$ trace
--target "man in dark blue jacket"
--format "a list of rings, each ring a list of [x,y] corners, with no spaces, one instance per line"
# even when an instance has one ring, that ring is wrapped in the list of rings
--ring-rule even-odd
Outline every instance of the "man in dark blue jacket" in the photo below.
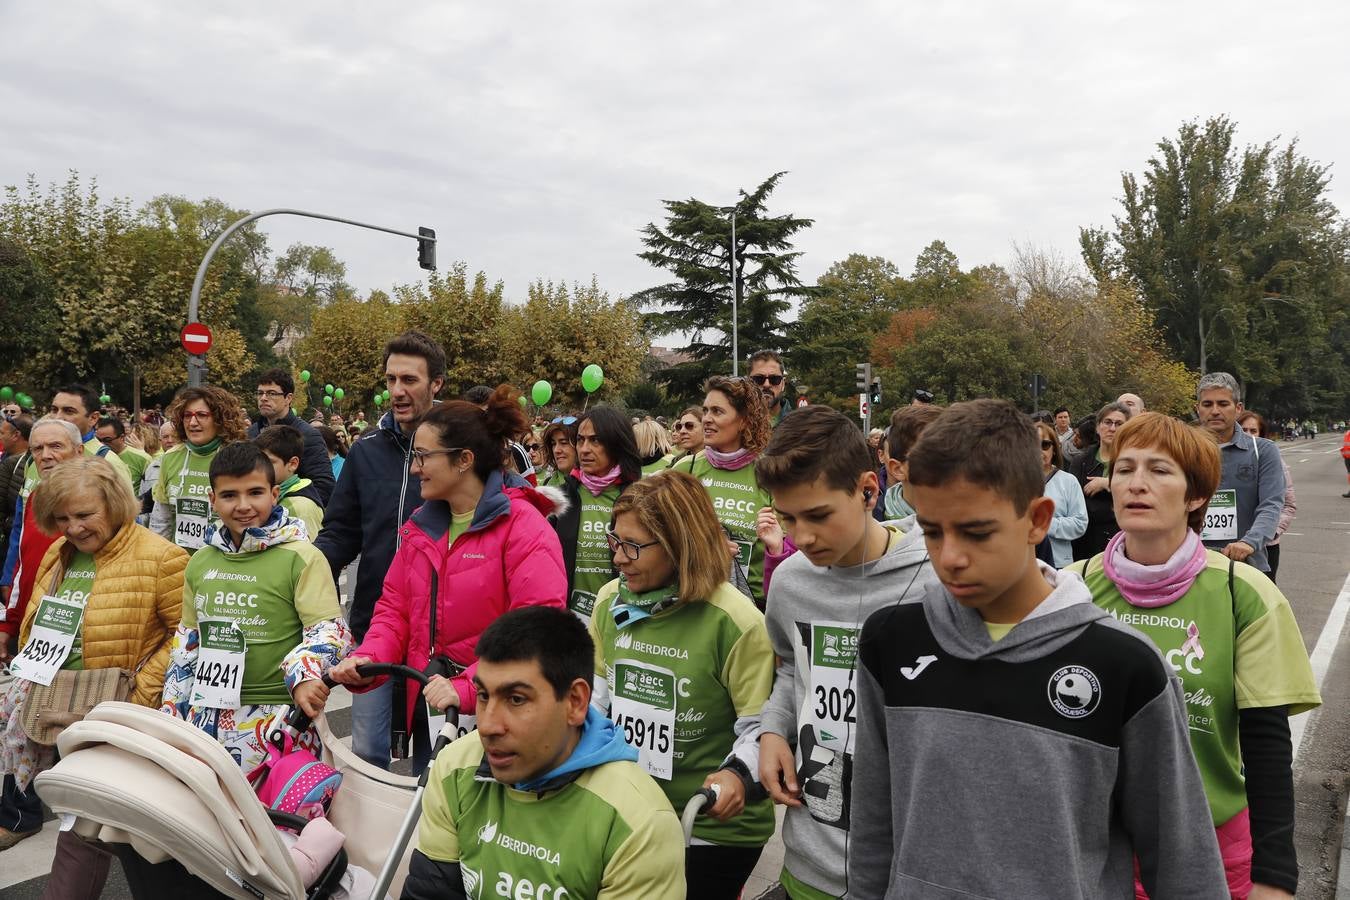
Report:
[[[304,437],[304,449],[297,475],[310,480],[322,507],[328,503],[335,487],[331,464],[322,435],[312,426],[297,417],[291,407],[294,391],[294,380],[286,369],[274,368],[263,373],[259,378],[256,395],[259,415],[250,426],[248,436],[250,440],[256,439],[262,429],[272,425],[288,425],[297,429]]]
[[[388,342],[383,357],[392,410],[353,444],[325,512],[323,528],[314,543],[330,562],[335,580],[357,556],[361,557],[348,619],[358,642],[364,637],[398,546],[399,528],[421,503],[420,482],[410,474],[413,431],[418,420],[431,408],[445,381],[446,359],[443,349],[425,334],[409,330]],[[393,679],[374,691],[353,695],[352,718],[352,747],[359,756],[376,765],[387,768],[390,757],[390,731],[393,685]]]

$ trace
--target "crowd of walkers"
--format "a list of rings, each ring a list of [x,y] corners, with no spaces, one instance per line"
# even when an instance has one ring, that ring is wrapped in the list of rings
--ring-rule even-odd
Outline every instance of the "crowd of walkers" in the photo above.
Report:
[[[998,399],[939,405],[923,390],[872,436],[827,406],[789,407],[783,359],[768,350],[751,356],[748,377],[709,377],[698,400],[669,422],[603,405],[529,418],[514,386],[475,386],[447,399],[445,353],[430,337],[410,331],[389,341],[383,357],[390,409],[376,421],[297,417],[289,371],[263,372],[252,405],[216,386],[182,388],[160,421],[128,421],[80,384],[55,390],[47,416],[9,409],[0,424],[4,600],[0,655],[16,677],[0,700],[0,852],[41,830],[43,811],[32,778],[56,762],[56,747],[23,727],[53,679],[114,668],[133,673],[120,698],[181,718],[221,743],[247,775],[266,763],[265,732],[291,705],[317,716],[331,696],[323,675],[352,692],[352,749],[379,768],[403,758],[432,775],[403,897],[476,897],[483,883],[542,897],[739,897],[775,829],[774,804],[784,805],[782,885],[790,897],[1291,897],[1297,886],[1289,718],[1321,703],[1290,604],[1275,585],[1280,539],[1296,512],[1293,484],[1264,417],[1243,407],[1239,383],[1219,372],[1198,381],[1194,423],[1147,411],[1144,398],[1127,393],[1076,422],[1067,408],[1029,415]],[[98,897],[111,857],[62,831],[47,897]],[[685,849],[674,812],[703,787],[715,794]],[[428,683],[362,674],[365,663],[403,663],[429,675]],[[461,736],[433,759],[433,742],[453,707]],[[345,609],[335,585],[359,559]]]

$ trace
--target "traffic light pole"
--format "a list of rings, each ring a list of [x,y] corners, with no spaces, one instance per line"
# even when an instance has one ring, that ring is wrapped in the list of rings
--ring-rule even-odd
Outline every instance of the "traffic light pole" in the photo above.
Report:
[[[436,239],[430,229],[421,229],[427,233],[418,234],[330,215],[288,208],[276,208],[253,213],[234,222],[221,233],[208,249],[196,273],[188,306],[188,323],[197,323],[200,298],[207,270],[212,259],[224,242],[237,230],[261,218],[274,215],[293,215],[330,221],[411,238],[419,242],[419,259],[423,258],[420,251],[429,243],[434,247]],[[188,357],[187,373],[189,386],[201,386],[205,371],[205,360],[203,355],[193,354]],[[434,248],[431,257],[434,269]]]

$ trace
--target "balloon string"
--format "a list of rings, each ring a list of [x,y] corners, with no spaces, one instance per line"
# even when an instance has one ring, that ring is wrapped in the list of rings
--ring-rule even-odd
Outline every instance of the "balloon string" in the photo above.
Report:
[[[587,393],[583,406],[583,412],[585,412],[588,406],[590,394]]]

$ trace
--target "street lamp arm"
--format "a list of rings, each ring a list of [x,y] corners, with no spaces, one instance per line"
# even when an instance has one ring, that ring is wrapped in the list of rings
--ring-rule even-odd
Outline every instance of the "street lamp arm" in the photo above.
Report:
[[[243,227],[261,218],[274,215],[293,215],[336,222],[411,238],[421,243],[436,243],[436,238],[331,215],[289,208],[275,208],[252,213],[230,224],[215,240],[207,250],[195,276],[188,307],[188,323],[198,322],[200,297],[210,262],[223,244],[231,235]],[[190,355],[188,365],[188,384],[194,386],[200,386],[204,364],[201,355]]]

